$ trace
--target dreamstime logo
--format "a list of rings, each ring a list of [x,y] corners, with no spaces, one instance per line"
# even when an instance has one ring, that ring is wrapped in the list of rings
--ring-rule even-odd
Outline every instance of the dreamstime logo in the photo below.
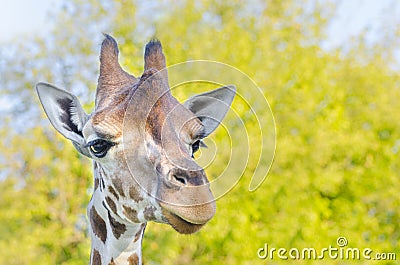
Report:
[[[341,236],[342,237],[338,237],[337,240],[337,244],[339,247],[343,247],[347,246],[348,242],[346,238]]]
[[[219,124],[220,130],[218,140],[213,133],[204,139],[204,144],[209,148],[201,148],[200,157],[196,157],[196,162],[200,167],[213,172],[209,186],[216,200],[228,192],[236,185],[243,175],[250,176],[248,190],[255,191],[265,179],[270,169],[274,157],[276,144],[274,119],[270,106],[261,89],[245,74],[236,68],[222,63],[210,61],[190,61],[173,65],[154,74],[143,81],[132,96],[124,117],[123,139],[125,148],[136,144],[149,142],[146,133],[145,123],[132,135],[132,128],[139,126],[132,125],[138,112],[146,119],[151,116],[160,99],[167,93],[182,95],[182,91],[189,91],[193,94],[201,94],[205,101],[213,101],[208,108],[217,108],[217,113],[208,117],[209,121]],[[170,109],[168,113],[163,113],[164,124],[157,129],[161,135],[161,149],[169,164],[181,169],[190,171],[197,170],[192,163],[184,163],[183,156],[175,155],[181,148],[177,142],[175,148],[171,143],[170,130],[172,124],[168,119],[186,118],[181,113],[181,106],[176,105]],[[217,97],[207,99],[207,92],[220,87],[225,87],[231,90],[236,86],[236,95],[231,107]],[[132,176],[136,178],[135,169],[141,166],[133,159],[134,155],[124,150],[126,160]],[[160,150],[152,150],[151,145],[147,145],[145,151],[149,157],[155,152],[160,152]],[[190,124],[190,116],[187,121],[180,121],[177,130],[181,130],[186,124]],[[217,114],[223,108],[229,110],[226,117]],[[146,190],[146,180],[135,179]],[[146,93],[148,102],[143,104],[143,95],[134,94]],[[159,80],[168,75],[168,85]],[[131,135],[142,137],[133,139]],[[153,91],[148,93],[142,91],[148,90]],[[176,132],[180,135],[185,135],[185,133]]]
[[[258,249],[257,254],[258,258],[263,259],[268,259],[272,260],[276,259],[285,260],[320,260],[327,259],[338,260],[336,259],[345,260],[396,260],[396,253],[382,252],[376,252],[369,248],[360,249],[347,247],[348,245],[348,241],[346,237],[341,236],[336,239],[336,246],[328,245],[330,246],[318,250],[314,248],[304,248],[300,249],[296,248],[290,248],[292,249],[270,247],[266,242],[263,247]]]

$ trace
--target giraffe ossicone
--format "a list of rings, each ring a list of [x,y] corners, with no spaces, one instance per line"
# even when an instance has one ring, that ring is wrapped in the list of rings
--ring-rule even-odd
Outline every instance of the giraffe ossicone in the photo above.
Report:
[[[146,45],[144,59],[144,71],[141,77],[135,77],[123,70],[118,61],[119,50],[116,42],[110,35],[105,35],[100,54],[100,72],[95,101],[95,108],[90,115],[85,112],[75,95],[46,83],[37,83],[36,89],[45,112],[54,128],[73,143],[78,152],[93,160],[94,176],[94,187],[92,196],[87,209],[91,239],[91,264],[142,264],[141,250],[143,234],[148,220],[168,224],[180,233],[188,234],[196,232],[214,216],[216,210],[214,197],[209,188],[209,182],[203,168],[196,164],[192,154],[200,147],[200,142],[217,128],[229,109],[236,92],[234,86],[225,86],[218,89],[191,97],[182,105],[172,96],[168,83],[168,75],[165,58],[159,41],[153,40]]]

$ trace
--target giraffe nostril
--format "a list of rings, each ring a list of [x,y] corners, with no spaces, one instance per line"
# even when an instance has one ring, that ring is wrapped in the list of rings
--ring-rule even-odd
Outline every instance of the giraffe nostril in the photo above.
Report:
[[[187,183],[187,182],[186,178],[178,176],[179,175],[173,174],[173,176],[172,176],[174,181],[178,182],[183,185],[186,185]]]

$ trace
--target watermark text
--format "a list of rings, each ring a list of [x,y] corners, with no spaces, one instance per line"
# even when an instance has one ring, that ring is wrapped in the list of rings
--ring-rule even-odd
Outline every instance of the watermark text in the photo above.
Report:
[[[345,260],[396,260],[397,258],[396,253],[382,252],[376,252],[370,248],[363,248],[365,249],[347,247],[348,242],[345,237],[337,237],[336,246],[329,245],[329,246],[318,250],[314,248],[304,248],[300,249],[296,248],[289,248],[291,249],[270,247],[266,242],[263,247],[258,249],[257,254],[260,259],[268,259],[272,260],[276,259],[287,260],[318,260],[327,259],[338,260],[336,259]]]

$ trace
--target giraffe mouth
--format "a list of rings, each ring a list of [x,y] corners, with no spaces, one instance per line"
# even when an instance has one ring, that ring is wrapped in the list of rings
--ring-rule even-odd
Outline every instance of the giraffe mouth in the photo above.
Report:
[[[207,222],[201,223],[196,223],[169,211],[164,208],[162,208],[162,212],[168,223],[169,224],[178,232],[182,234],[191,234],[196,232],[202,228],[205,224]]]
[[[158,201],[161,207],[164,220],[174,228],[178,232],[184,234],[191,234],[196,232],[202,228],[208,221],[210,221],[215,214],[216,210],[216,206],[214,198],[210,190],[208,185],[197,186],[179,187],[177,191],[169,187],[165,181],[163,181],[163,185],[160,186],[158,192],[160,198]]]

